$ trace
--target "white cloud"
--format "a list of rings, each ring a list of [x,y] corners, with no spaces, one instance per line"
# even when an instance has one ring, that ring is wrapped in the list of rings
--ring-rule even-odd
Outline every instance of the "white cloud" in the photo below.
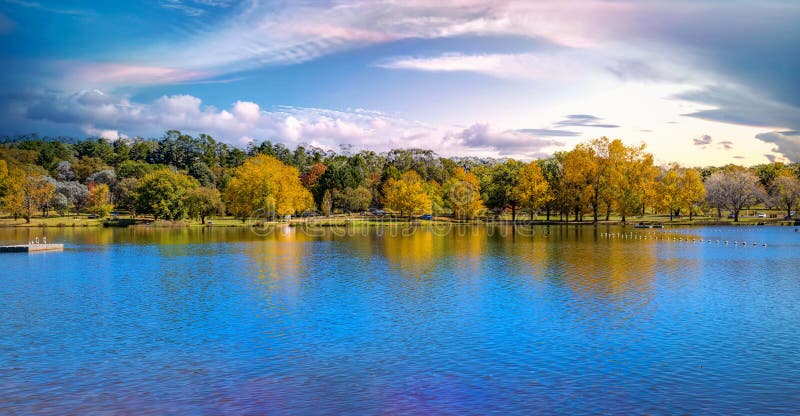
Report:
[[[376,66],[388,69],[398,69],[434,72],[474,72],[501,78],[531,78],[552,77],[556,75],[564,77],[573,76],[579,73],[587,73],[588,66],[578,65],[579,61],[575,56],[568,57],[566,53],[560,54],[545,53],[541,54],[526,53],[522,54],[487,54],[467,55],[455,53],[451,53],[433,57],[395,57],[376,64]]]
[[[241,101],[237,101],[234,105],[232,111],[236,118],[244,122],[252,123],[257,122],[260,116],[260,108],[258,104],[251,102]]]
[[[283,142],[290,146],[306,143],[334,150],[341,144],[350,144],[359,149],[385,151],[395,148],[428,148],[445,155],[507,156],[531,158],[565,145],[551,137],[578,135],[572,131],[545,129],[532,129],[518,130],[498,129],[488,124],[475,124],[467,128],[447,126],[434,126],[373,111],[359,109],[339,111],[327,109],[280,106],[267,110],[252,102],[236,101],[228,110],[202,104],[202,99],[189,95],[163,96],[149,103],[135,102],[124,96],[118,96],[97,90],[89,90],[67,95],[49,92],[19,96],[12,106],[22,109],[20,115],[26,119],[60,125],[61,130],[77,126],[86,134],[109,138],[141,136],[155,138],[171,128],[193,134],[206,133],[236,146],[268,139]]]

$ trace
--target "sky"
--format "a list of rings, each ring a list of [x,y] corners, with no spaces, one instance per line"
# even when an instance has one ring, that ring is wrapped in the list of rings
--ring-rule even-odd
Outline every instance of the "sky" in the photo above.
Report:
[[[513,157],[529,161],[598,137],[621,138],[627,145],[645,143],[658,163],[676,162],[690,166],[800,161],[800,3],[792,0],[607,0],[477,1],[473,0],[295,1],[171,0],[111,1],[65,0],[0,0],[0,135],[31,134],[83,137],[159,137],[172,128],[191,134],[205,133],[237,147],[269,139],[291,146],[306,144],[336,150],[342,145],[381,152],[396,148],[427,148],[445,156]]]

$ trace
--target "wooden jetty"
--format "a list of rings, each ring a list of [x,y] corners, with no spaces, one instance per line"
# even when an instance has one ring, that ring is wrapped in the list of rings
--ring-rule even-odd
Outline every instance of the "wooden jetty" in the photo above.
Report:
[[[56,251],[63,251],[63,244],[26,244],[24,245],[14,245],[0,246],[0,253],[21,253],[23,252],[28,253],[33,252]]]

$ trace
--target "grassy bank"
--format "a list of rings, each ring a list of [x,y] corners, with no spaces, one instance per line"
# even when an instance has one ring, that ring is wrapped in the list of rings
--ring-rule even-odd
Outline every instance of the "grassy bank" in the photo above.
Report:
[[[160,220],[156,221],[149,217],[143,216],[132,220],[125,216],[115,221],[111,218],[90,218],[86,215],[35,217],[28,223],[22,218],[15,219],[9,216],[0,216],[0,227],[91,227],[112,226],[192,227],[250,227],[268,223],[304,227],[369,227],[406,225],[412,223],[444,222],[458,224],[482,224],[491,223],[501,225],[530,224],[530,218],[517,218],[516,222],[512,221],[510,215],[472,220],[458,220],[448,217],[435,217],[431,220],[413,219],[386,216],[380,217],[341,214],[328,217],[296,218],[289,221],[267,222],[252,220],[243,221],[230,216],[209,218],[205,224],[195,220],[168,221]],[[796,221],[787,221],[780,218],[759,218],[755,216],[741,216],[738,223],[732,219],[703,216],[696,216],[690,221],[688,217],[681,217],[670,220],[668,216],[658,215],[648,215],[640,217],[628,217],[625,225],[632,226],[639,223],[668,226],[695,226],[728,225],[752,226],[757,225],[797,225]],[[562,221],[553,215],[548,221],[546,216],[538,216],[534,223],[554,225],[593,225],[591,217],[586,216],[583,221]],[[600,218],[599,225],[623,225],[621,217],[610,216],[608,220]]]

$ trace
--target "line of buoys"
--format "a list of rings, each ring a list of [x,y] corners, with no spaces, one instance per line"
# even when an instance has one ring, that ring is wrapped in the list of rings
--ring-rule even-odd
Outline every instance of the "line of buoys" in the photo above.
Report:
[[[727,245],[731,244],[730,240],[695,238],[687,236],[673,235],[667,235],[659,233],[636,233],[632,232],[628,233],[614,233],[604,232],[599,235],[609,239],[623,239],[665,241],[670,241],[694,243],[705,244],[722,244]],[[740,241],[734,239],[731,245],[744,247],[748,246],[748,242],[744,240]],[[766,243],[759,243],[751,241],[749,245],[767,247]]]

